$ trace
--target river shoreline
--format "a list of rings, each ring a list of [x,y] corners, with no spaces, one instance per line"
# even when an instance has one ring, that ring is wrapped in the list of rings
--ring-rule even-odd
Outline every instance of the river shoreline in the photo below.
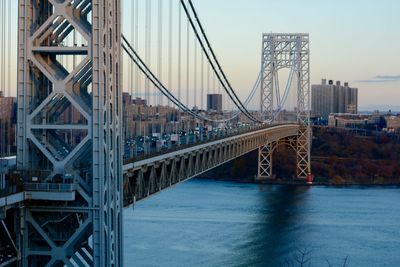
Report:
[[[400,141],[393,137],[389,136],[384,133],[374,136],[357,136],[356,134],[332,128],[316,128],[313,132],[313,140],[311,154],[311,171],[315,178],[313,185],[334,186],[371,186],[380,185],[385,186],[400,185]],[[256,150],[201,175],[201,177],[226,181],[234,181],[254,183],[258,170],[258,151]],[[271,184],[302,184],[302,182],[297,183],[294,179],[297,173],[296,166],[296,155],[294,151],[289,148],[282,146],[274,152],[273,159],[272,173],[274,180],[263,181],[262,183]]]
[[[377,187],[400,187],[400,183],[348,183],[338,184],[327,182],[314,182],[311,184],[307,184],[301,181],[278,181],[274,180],[266,181],[268,180],[263,181],[259,181],[247,179],[235,179],[221,178],[203,177],[199,177],[195,179],[210,180],[228,182],[232,182],[242,184],[250,184],[271,185],[275,185],[298,186],[314,186],[335,187],[339,188],[348,187],[370,187],[368,188]]]

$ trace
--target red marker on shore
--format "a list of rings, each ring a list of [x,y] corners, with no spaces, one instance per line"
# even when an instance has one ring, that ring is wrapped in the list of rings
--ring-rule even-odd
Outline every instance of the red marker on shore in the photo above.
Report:
[[[307,179],[306,183],[309,185],[312,185],[313,181],[313,177],[311,173],[308,173]]]

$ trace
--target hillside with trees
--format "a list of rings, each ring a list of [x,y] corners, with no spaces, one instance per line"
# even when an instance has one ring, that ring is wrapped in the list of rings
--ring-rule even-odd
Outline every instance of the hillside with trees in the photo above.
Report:
[[[348,131],[323,127],[323,128],[313,128],[312,151],[312,169],[315,179],[315,183],[336,184],[400,184],[400,142],[398,137],[381,133],[369,136],[362,136]],[[254,181],[257,171],[257,151],[254,151],[244,156],[230,162],[203,175],[204,177],[209,178],[244,181]],[[273,172],[276,180],[281,182],[292,181],[295,176],[296,171],[295,164],[296,164],[294,151],[281,146],[274,153],[274,166]]]
[[[336,184],[347,183],[388,184],[400,182],[400,143],[397,136],[390,136],[384,133],[368,136],[361,136],[348,131],[333,129],[335,128],[316,128],[313,130],[312,157],[312,169],[317,181],[321,181],[326,180]]]

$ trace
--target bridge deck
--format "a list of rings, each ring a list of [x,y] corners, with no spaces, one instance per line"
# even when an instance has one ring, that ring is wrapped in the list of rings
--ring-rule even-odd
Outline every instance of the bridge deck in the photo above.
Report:
[[[283,131],[290,131],[293,133],[298,131],[298,124],[285,124],[281,125],[268,126],[260,128],[254,129],[250,131],[245,132],[232,135],[195,143],[188,145],[183,145],[172,149],[168,149],[136,158],[133,158],[125,161],[123,167],[123,171],[126,172],[130,169],[160,161],[185,153],[189,153],[198,150],[211,146],[216,145],[234,140],[240,138],[244,138],[253,135],[265,132],[266,131],[273,133],[277,131],[285,130]]]
[[[276,141],[285,138],[298,135],[299,126],[295,124],[288,124],[268,127],[200,144],[178,150],[128,163],[123,166],[124,174],[124,205],[127,206],[137,201],[148,197],[180,182],[185,181],[201,174],[233,159],[239,157],[260,147],[269,142]]]

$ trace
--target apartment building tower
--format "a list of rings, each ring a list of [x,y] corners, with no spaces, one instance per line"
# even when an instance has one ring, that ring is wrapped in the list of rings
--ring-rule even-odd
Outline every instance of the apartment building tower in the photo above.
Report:
[[[312,116],[317,117],[321,117],[328,118],[329,114],[334,113],[343,113],[358,114],[358,89],[350,87],[346,81],[343,86],[339,80],[334,84],[333,80],[329,80],[323,79],[321,85],[312,85]]]

